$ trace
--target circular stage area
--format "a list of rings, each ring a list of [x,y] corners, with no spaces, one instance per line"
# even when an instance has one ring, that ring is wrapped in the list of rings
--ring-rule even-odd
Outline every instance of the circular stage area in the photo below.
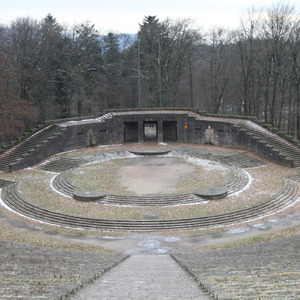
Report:
[[[206,159],[196,158],[174,151],[166,155],[157,157],[150,155],[141,157],[126,152],[112,154],[113,159],[102,161],[96,161],[80,167],[68,172],[68,179],[78,187],[92,190],[103,191],[108,194],[117,194],[129,195],[168,194],[189,193],[197,190],[206,189],[216,186],[225,184],[232,175],[233,170],[226,166]]]

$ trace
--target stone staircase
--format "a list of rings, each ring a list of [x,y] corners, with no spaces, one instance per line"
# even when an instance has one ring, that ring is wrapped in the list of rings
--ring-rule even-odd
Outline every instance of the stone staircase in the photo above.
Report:
[[[71,215],[52,211],[35,206],[21,196],[18,190],[18,185],[15,183],[4,187],[1,191],[1,197],[5,204],[15,211],[27,217],[56,225],[82,229],[104,230],[117,231],[155,231],[203,228],[211,228],[234,224],[251,220],[275,213],[293,204],[299,197],[299,190],[300,175],[285,179],[285,184],[282,190],[276,195],[270,199],[250,207],[230,212],[210,216],[182,219],[144,220],[128,220],[100,219]]]
[[[108,194],[102,199],[97,202],[105,204],[115,205],[134,206],[169,206],[176,205],[193,204],[201,202],[207,200],[194,194],[196,191],[191,191],[190,193],[176,194],[139,195],[124,195]],[[227,190],[228,194],[232,194],[244,188],[248,183],[249,179],[246,173],[242,170],[233,168],[231,178],[222,186]],[[70,173],[66,172],[57,175],[54,179],[52,183],[54,189],[67,196],[72,197],[76,191],[80,189],[79,187],[70,182],[68,178]],[[53,170],[52,166],[46,165],[46,170]]]
[[[112,119],[114,115],[114,113],[109,113],[102,115],[95,119],[98,121],[102,122],[106,122],[106,120]]]
[[[300,261],[299,257],[300,235],[255,245],[226,249],[186,254],[172,254],[173,258],[195,278],[204,291],[208,292],[213,299],[223,300],[232,299],[244,300],[265,299],[279,300],[286,299],[300,299]]]
[[[71,169],[76,168],[83,164],[88,162],[88,161],[82,158],[81,159],[77,158],[59,157],[55,157],[55,158],[40,165],[39,169],[46,171],[60,173],[58,172],[63,172]]]
[[[36,163],[40,161],[46,157],[41,157],[41,153],[40,149],[44,146],[51,143],[57,137],[62,134],[65,129],[59,126],[55,125],[51,125],[39,131],[11,149],[0,155],[0,171],[5,172],[9,172],[18,170],[27,167],[31,166]],[[29,157],[30,155],[30,159],[26,159]]]
[[[13,184],[16,182],[14,182],[2,179],[0,179],[0,189]]]
[[[201,115],[197,113],[193,112],[189,111],[191,112],[187,112],[188,117],[191,118],[195,119],[196,120],[203,120],[204,117]]]
[[[244,122],[236,122],[233,126],[249,138],[250,144],[253,145],[253,152],[271,161],[285,165],[289,167],[296,167],[300,166],[300,148],[290,143],[276,134],[273,133],[268,130],[249,121]],[[256,145],[260,145],[260,148],[264,149],[265,153],[262,153],[262,151],[257,152]]]
[[[259,167],[265,165],[265,162],[259,157],[257,157],[249,153],[245,152],[236,152],[232,154],[227,155],[219,153],[213,152],[203,152],[198,150],[194,150],[190,149],[190,150],[182,152],[183,151],[177,151],[179,154],[182,153],[182,155],[186,154],[192,157],[198,158],[201,159],[205,159],[220,163],[228,166],[231,167],[243,169]]]

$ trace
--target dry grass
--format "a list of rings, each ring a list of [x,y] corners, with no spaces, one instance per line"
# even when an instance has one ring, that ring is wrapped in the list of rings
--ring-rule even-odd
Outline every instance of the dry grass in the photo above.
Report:
[[[115,253],[115,252],[99,246],[96,246],[84,243],[70,241],[70,239],[65,239],[65,240],[57,238],[58,234],[75,238],[79,238],[83,236],[83,232],[78,230],[66,229],[58,227],[54,227],[49,225],[36,223],[36,222],[24,219],[21,219],[14,214],[5,210],[4,208],[0,206],[0,216],[5,214],[6,218],[9,218],[10,222],[5,222],[5,219],[0,218],[0,239],[33,245],[43,247],[58,249],[105,253]]]
[[[298,235],[300,234],[300,226],[295,226],[295,227],[284,229],[276,232],[268,233],[244,239],[219,244],[200,247],[194,250],[194,252],[205,251],[214,250],[244,246],[252,245],[262,243],[268,242],[282,238],[286,238],[291,236]]]

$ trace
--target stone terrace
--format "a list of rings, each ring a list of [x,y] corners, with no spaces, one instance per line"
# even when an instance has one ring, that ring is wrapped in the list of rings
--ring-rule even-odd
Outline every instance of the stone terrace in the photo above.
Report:
[[[206,292],[207,290],[214,299],[300,299],[300,256],[299,252],[300,240],[300,235],[260,244],[220,250],[208,251],[189,254],[177,254],[173,256],[197,281]]]
[[[125,255],[115,254],[101,254],[76,251],[58,250],[47,248],[38,247],[2,240],[0,240],[0,299],[60,299],[70,294],[82,285],[92,281],[127,257]]]

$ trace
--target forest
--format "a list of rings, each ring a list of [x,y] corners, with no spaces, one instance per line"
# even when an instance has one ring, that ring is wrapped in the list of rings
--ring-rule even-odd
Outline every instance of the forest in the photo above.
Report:
[[[0,146],[10,142],[30,128],[49,120],[97,115],[107,110],[147,108],[181,108],[198,110],[213,114],[252,116],[296,139],[300,138],[300,15],[293,6],[279,3],[263,9],[249,9],[247,18],[242,20],[237,29],[217,28],[204,29],[196,27],[191,19],[174,20],[170,19],[160,20],[158,16],[145,16],[139,25],[139,30],[135,35],[110,33],[103,35],[89,21],[69,28],[61,24],[50,14],[40,21],[29,18],[18,18],[8,26],[0,25]]]

